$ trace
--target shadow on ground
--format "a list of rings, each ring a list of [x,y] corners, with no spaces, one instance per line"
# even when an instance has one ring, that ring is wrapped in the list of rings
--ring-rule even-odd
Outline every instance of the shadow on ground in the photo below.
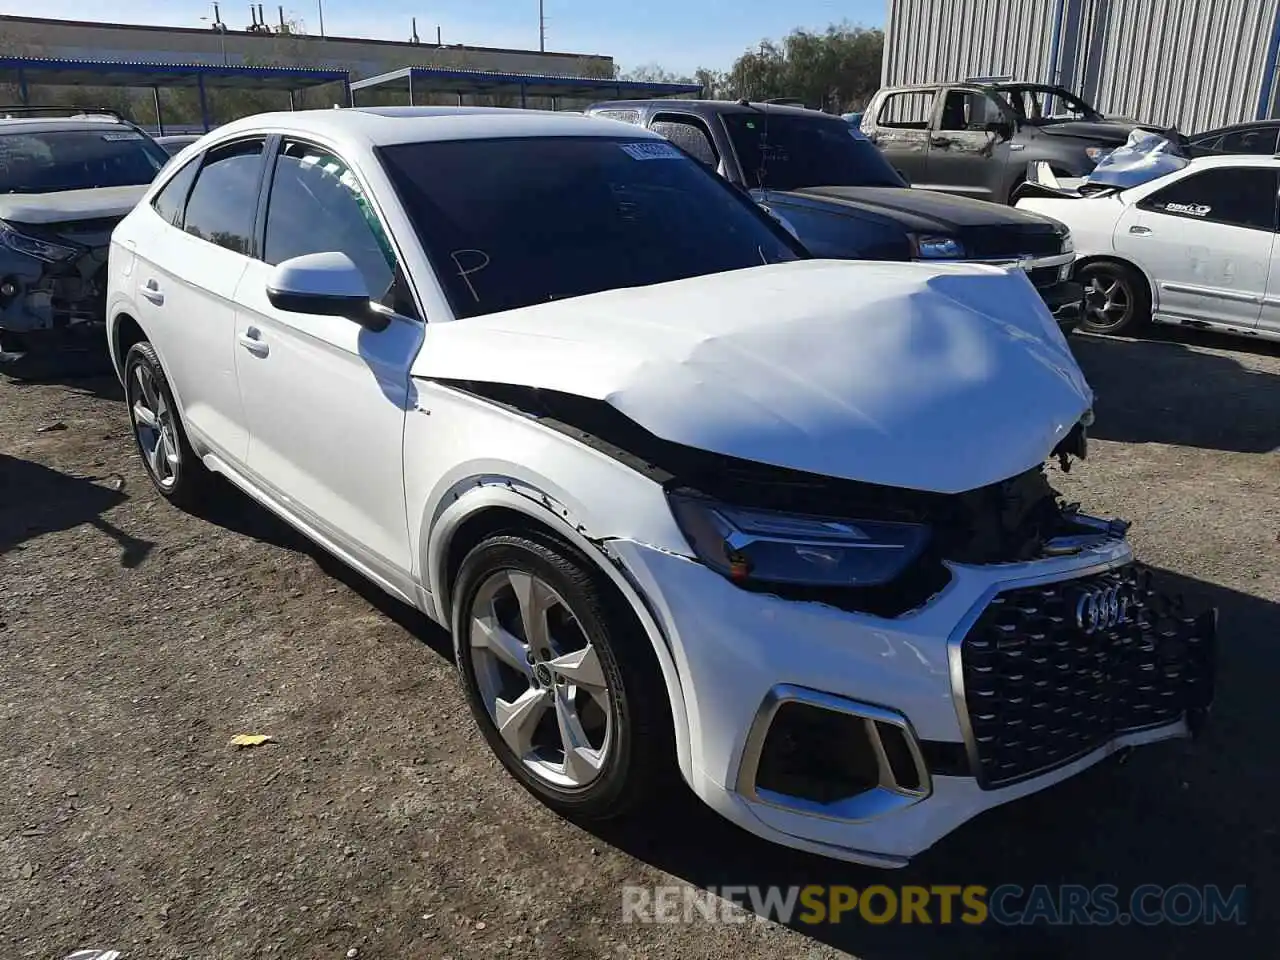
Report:
[[[76,477],[27,460],[0,454],[0,555],[21,547],[25,541],[44,534],[88,524],[117,542],[121,551],[120,564],[126,567],[135,567],[144,561],[154,546],[152,542],[133,537],[107,521],[102,515],[127,499],[121,490],[124,480],[118,475],[102,477]]]
[[[853,915],[836,926],[792,924],[799,931],[866,960],[973,957],[1063,958],[1202,957],[1208,947],[1236,948],[1235,956],[1264,956],[1280,935],[1280,922],[1262,912],[1280,863],[1273,801],[1280,786],[1280,772],[1272,760],[1277,733],[1274,681],[1280,667],[1280,605],[1165,572],[1165,584],[1219,606],[1223,639],[1217,702],[1211,724],[1200,740],[1164,743],[1135,750],[1124,765],[1109,761],[1053,789],[984,813],[898,872],[875,870],[783,850],[737,830],[687,795],[674,799],[671,813],[611,827],[601,835],[627,852],[698,887],[734,885],[985,885],[1017,884],[1028,890],[1036,884],[1116,885],[1122,910],[1130,893],[1141,884],[1247,886],[1248,912],[1245,925],[1065,926],[871,925]]]
[[[1096,423],[1088,430],[1091,437],[1122,442],[1157,443],[1248,453],[1280,451],[1280,375],[1250,368],[1233,357],[1191,348],[1199,345],[1240,350],[1242,345],[1263,356],[1280,354],[1280,349],[1236,338],[1211,338],[1181,331],[1170,331],[1163,339],[1134,341],[1077,335],[1071,339],[1073,351],[1096,393]]]

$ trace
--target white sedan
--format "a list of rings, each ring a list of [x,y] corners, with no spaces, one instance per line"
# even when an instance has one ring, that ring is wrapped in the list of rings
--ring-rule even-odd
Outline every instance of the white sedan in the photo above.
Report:
[[[396,597],[451,631],[462,683],[483,736],[510,773],[551,807],[586,818],[641,811],[679,776],[725,817],[779,844],[895,867],[983,810],[1061,781],[1125,746],[1185,735],[1208,706],[1213,617],[1165,618],[1118,523],[1094,519],[1059,504],[1042,471],[1045,458],[1082,456],[1092,393],[1034,287],[999,267],[815,261],[743,194],[657,135],[601,119],[511,110],[423,109],[292,112],[237,120],[180,153],[114,234],[110,259],[109,338],[145,469],[163,497],[199,510],[210,470],[222,475]]]
[[[1185,325],[1262,339],[1280,340],[1280,248],[1276,244],[1280,159],[1252,154],[1195,159],[1179,170],[1131,188],[1063,198],[1036,197],[1020,200],[1016,206],[1054,218],[1070,226],[1077,250],[1076,275],[1087,287],[1086,315],[1081,328],[1098,333],[1134,333],[1149,321]]]

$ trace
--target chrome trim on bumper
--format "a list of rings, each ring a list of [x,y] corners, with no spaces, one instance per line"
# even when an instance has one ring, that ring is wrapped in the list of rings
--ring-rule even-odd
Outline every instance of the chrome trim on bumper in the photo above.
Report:
[[[932,782],[915,733],[908,720],[893,710],[790,684],[777,684],[766,694],[752,721],[739,763],[735,790],[744,798],[791,812],[841,822],[866,822],[925,800],[932,792]],[[765,741],[775,716],[782,705],[794,702],[862,719],[876,757],[879,783],[876,787],[833,804],[827,804],[757,788],[756,779]],[[901,729],[919,779],[919,789],[909,789],[898,784],[875,723],[884,723]]]

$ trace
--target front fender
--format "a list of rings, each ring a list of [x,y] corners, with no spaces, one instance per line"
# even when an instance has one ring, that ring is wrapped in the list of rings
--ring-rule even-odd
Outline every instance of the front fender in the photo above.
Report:
[[[573,545],[615,587],[636,617],[651,645],[666,685],[676,737],[678,764],[686,781],[692,782],[692,764],[688,715],[683,688],[670,645],[648,603],[604,541],[594,540],[568,508],[545,492],[514,478],[491,474],[469,478],[457,484],[443,502],[448,505],[434,515],[424,516],[422,535],[426,556],[423,562],[423,576],[431,595],[425,599],[430,616],[447,628],[451,621],[447,564],[452,540],[465,523],[486,511],[498,509],[518,512]]]

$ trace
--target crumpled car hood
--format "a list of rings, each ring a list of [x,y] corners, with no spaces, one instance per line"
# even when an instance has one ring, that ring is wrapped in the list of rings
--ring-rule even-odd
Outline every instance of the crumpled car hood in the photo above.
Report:
[[[1042,301],[1025,276],[988,266],[805,260],[602,293],[429,326],[412,372],[415,377],[500,383],[547,389],[605,401],[659,438],[712,452],[833,477],[945,493],[966,491],[1014,476],[1043,461],[1092,404],[1092,392]]]
[[[104,218],[121,218],[128,214],[147,191],[149,185],[139,185],[32,194],[14,194],[0,195],[0,220],[33,224],[50,224],[68,221]]]

